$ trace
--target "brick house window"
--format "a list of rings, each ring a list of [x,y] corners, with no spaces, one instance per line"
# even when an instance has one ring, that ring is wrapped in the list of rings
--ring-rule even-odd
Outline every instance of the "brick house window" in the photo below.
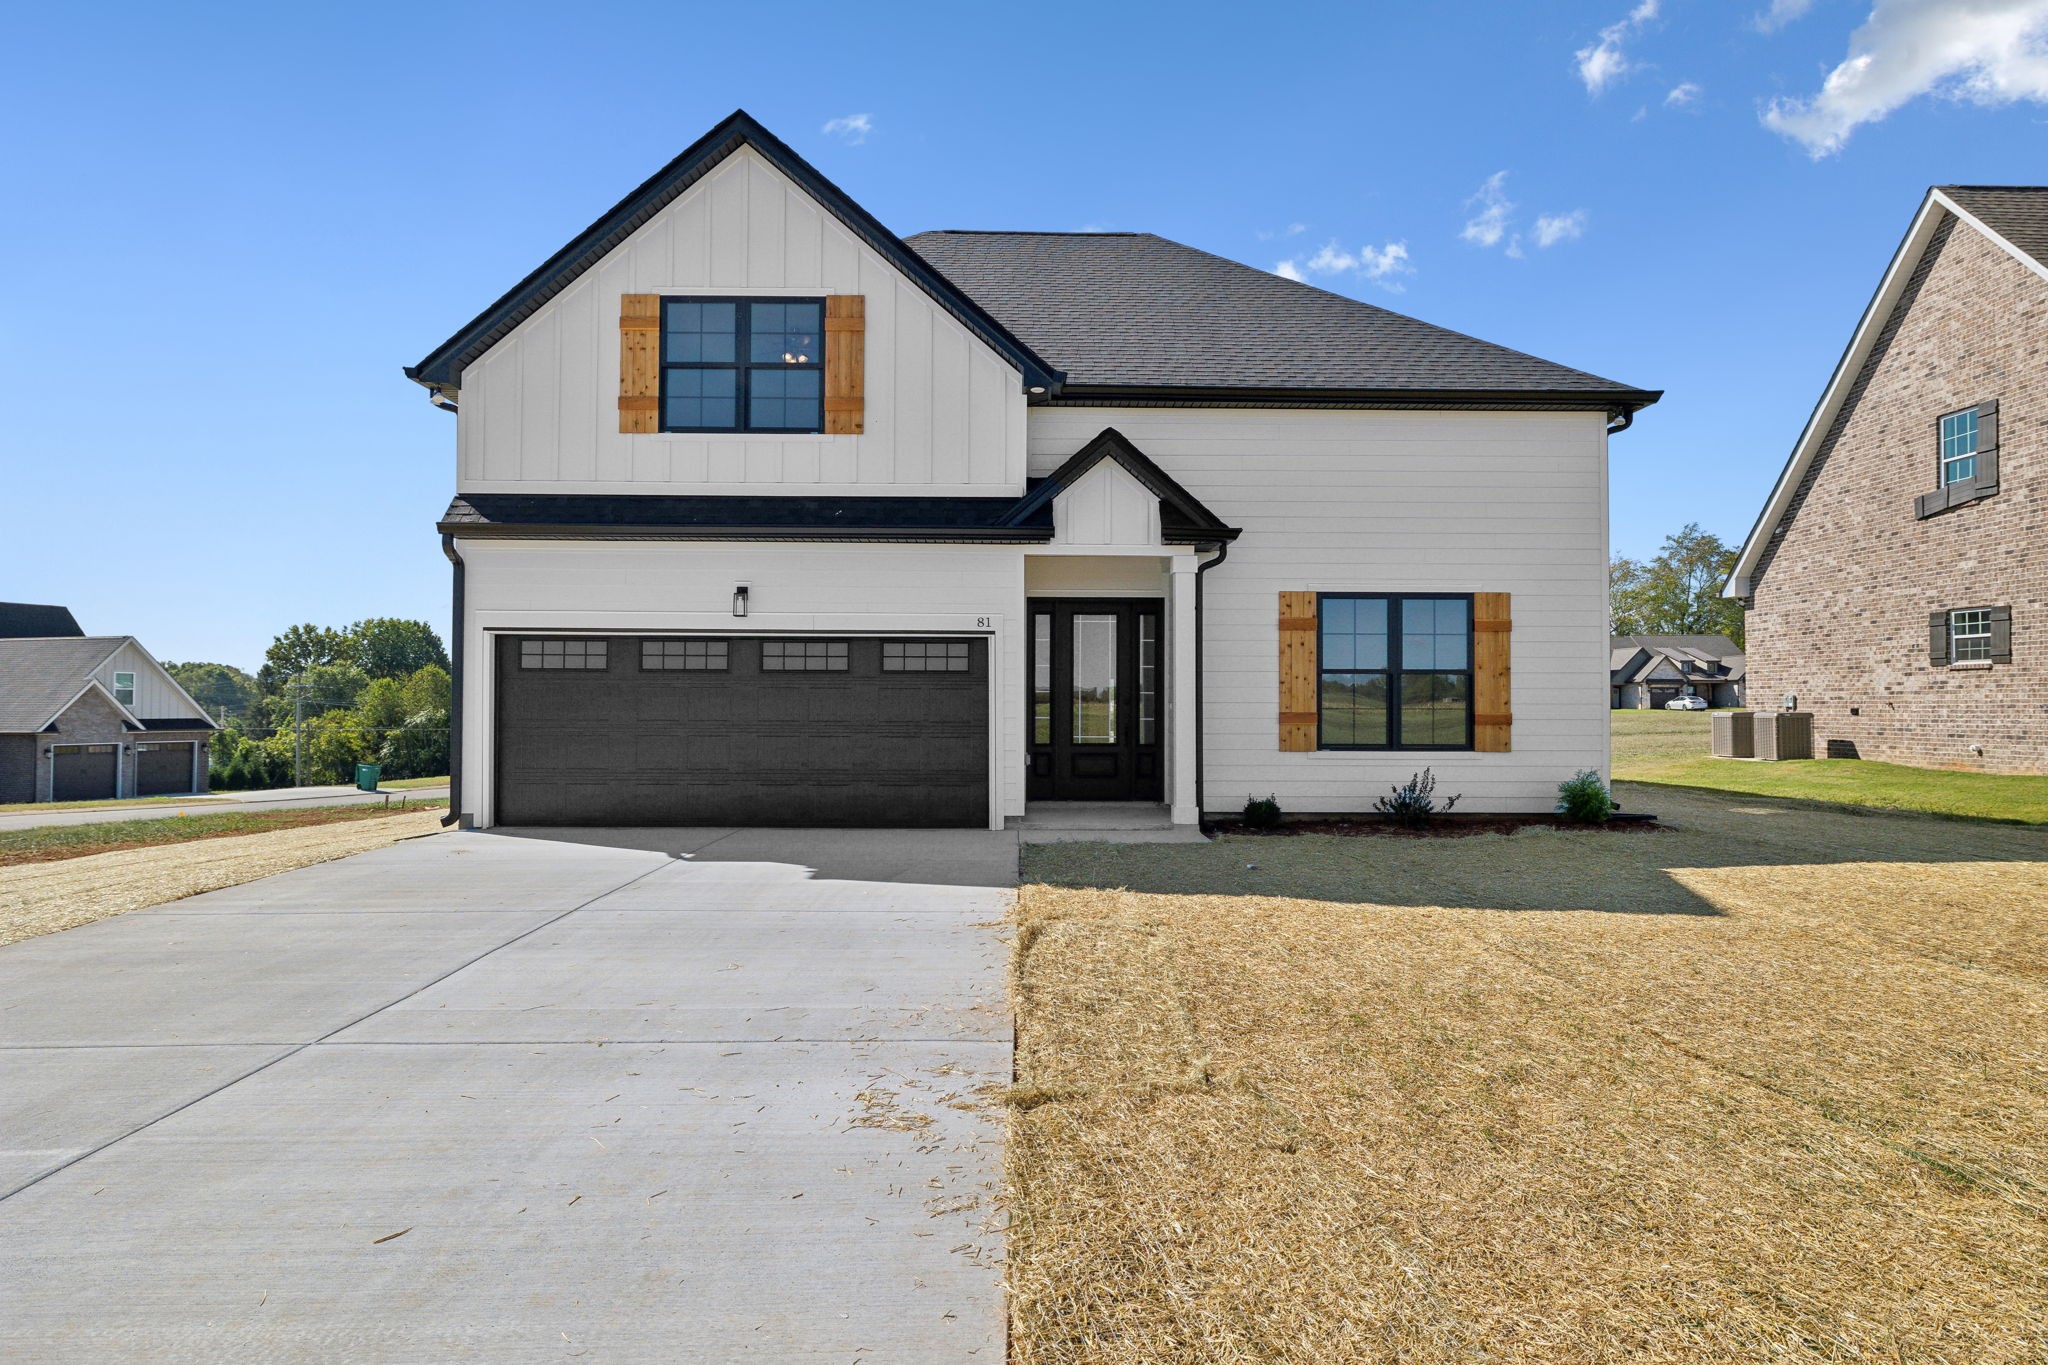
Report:
[[[1979,417],[1975,407],[1946,415],[1940,419],[1940,483],[1944,488],[1972,478],[1976,475],[1979,437]]]
[[[1988,608],[1953,611],[1949,615],[1951,660],[1955,662],[1988,662],[1992,659],[1991,614]]]

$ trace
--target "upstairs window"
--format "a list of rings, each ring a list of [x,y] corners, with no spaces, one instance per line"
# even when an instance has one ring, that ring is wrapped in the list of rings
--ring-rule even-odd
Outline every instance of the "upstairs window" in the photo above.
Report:
[[[661,430],[677,432],[739,432],[818,433],[823,431],[823,299],[774,299],[665,298],[662,302],[662,357]]]
[[[1977,456],[1979,445],[1979,413],[1975,407],[1943,416],[1940,420],[1940,484],[1945,488],[1973,478],[1977,472]]]
[[[113,693],[117,702],[124,706],[133,706],[135,699],[135,673],[124,671],[113,673]]]

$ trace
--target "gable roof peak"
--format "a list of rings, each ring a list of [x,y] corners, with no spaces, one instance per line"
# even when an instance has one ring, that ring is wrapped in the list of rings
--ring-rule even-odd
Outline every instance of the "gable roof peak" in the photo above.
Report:
[[[1027,389],[1056,389],[1064,378],[979,304],[942,275],[882,223],[742,108],[734,111],[641,184],[417,364],[403,368],[404,375],[434,392],[458,391],[465,368],[743,146],[752,149],[803,190],[866,245],[878,252],[943,308],[1021,372]]]

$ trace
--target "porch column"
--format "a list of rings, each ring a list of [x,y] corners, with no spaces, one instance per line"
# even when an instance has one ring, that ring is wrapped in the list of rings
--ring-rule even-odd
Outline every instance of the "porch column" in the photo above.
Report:
[[[1195,555],[1185,554],[1170,557],[1169,640],[1171,657],[1168,679],[1167,713],[1169,729],[1167,772],[1170,819],[1176,825],[1195,825],[1201,816],[1196,804],[1196,678],[1197,674],[1195,590],[1197,561]]]

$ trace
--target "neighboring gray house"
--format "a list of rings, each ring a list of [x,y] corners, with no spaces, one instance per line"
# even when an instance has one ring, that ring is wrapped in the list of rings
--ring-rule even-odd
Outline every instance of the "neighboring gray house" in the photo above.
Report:
[[[1610,708],[1615,709],[1659,708],[1682,695],[1698,695],[1716,708],[1742,706],[1746,671],[1744,652],[1725,635],[1616,635],[1611,638],[1610,673]]]
[[[79,637],[84,634],[69,609],[59,605],[0,602],[0,638],[41,637]]]
[[[83,637],[65,609],[0,603],[0,632],[24,619],[55,627],[69,621],[72,633],[40,636],[0,635],[0,803],[84,800],[205,791],[207,780],[206,742],[216,727],[203,709],[133,637]]]
[[[1560,779],[1608,764],[1609,727],[1594,709],[1607,625],[1607,441],[1657,396],[1143,233],[929,232],[901,239],[752,119],[736,113],[407,371],[454,420],[454,498],[439,527],[455,573],[456,816],[472,824],[967,826],[999,829],[1057,801],[1142,801],[1184,826],[1271,794],[1290,812],[1356,812],[1425,766],[1472,811],[1549,811]],[[419,226],[423,252],[463,236],[453,221]]]

